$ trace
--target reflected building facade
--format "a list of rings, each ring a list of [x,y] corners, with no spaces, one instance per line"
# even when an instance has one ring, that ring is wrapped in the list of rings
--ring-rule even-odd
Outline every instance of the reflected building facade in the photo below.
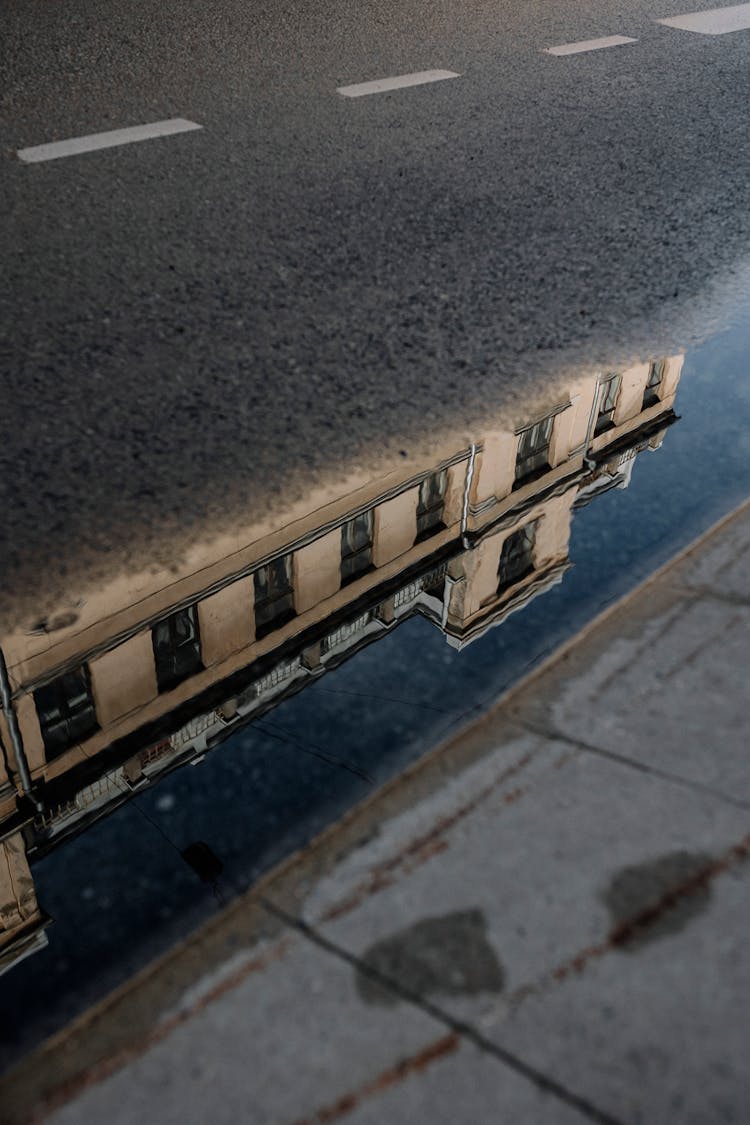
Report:
[[[397,470],[375,480],[352,480],[335,496],[320,494],[293,510],[282,526],[257,524],[202,547],[169,572],[150,570],[114,581],[80,604],[2,638],[0,665],[0,972],[45,943],[46,919],[36,900],[29,863],[172,768],[198,759],[238,729],[416,613],[431,620],[459,650],[560,581],[567,568],[572,512],[608,489],[627,486],[638,453],[657,447],[672,420],[683,356],[672,356],[617,372],[581,377],[553,407],[487,431],[467,448],[452,450],[407,476]]]

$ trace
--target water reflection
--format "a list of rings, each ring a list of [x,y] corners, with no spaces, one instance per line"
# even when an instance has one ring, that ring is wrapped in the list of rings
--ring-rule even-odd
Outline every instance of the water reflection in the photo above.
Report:
[[[581,376],[561,399],[544,410],[495,423],[466,448],[441,450],[417,472],[399,468],[376,480],[347,482],[336,494],[316,495],[277,527],[268,521],[207,544],[172,570],[130,574],[3,637],[0,669],[4,708],[0,720],[0,973],[46,945],[49,920],[35,897],[31,863],[174,768],[196,761],[240,729],[417,613],[434,624],[452,647],[459,650],[560,582],[567,568],[572,513],[608,489],[627,486],[636,456],[658,446],[672,421],[683,356],[678,355],[638,364],[626,370]]]

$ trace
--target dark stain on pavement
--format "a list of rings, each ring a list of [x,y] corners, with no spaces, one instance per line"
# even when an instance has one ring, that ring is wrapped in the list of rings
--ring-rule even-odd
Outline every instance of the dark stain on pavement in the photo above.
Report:
[[[718,877],[750,860],[750,832],[719,856],[682,852],[670,853],[655,861],[623,869],[615,875],[600,897],[610,909],[614,923],[605,940],[582,949],[552,969],[548,975],[548,982],[558,985],[574,974],[580,974],[593,961],[615,950],[633,950],[649,939],[676,932],[709,903],[711,885]],[[518,989],[510,1001],[515,1007],[525,996],[539,992],[539,985],[531,985]],[[692,909],[681,904],[698,895],[698,906]],[[669,885],[664,884],[676,874],[678,880]]]
[[[482,912],[476,909],[424,919],[374,944],[362,957],[364,964],[393,983],[394,991],[381,986],[378,981],[360,970],[356,978],[357,989],[362,999],[369,1003],[391,1005],[399,1002],[398,987],[412,994],[424,995],[437,994],[451,995],[501,991],[504,984],[504,972],[486,934],[486,921]]]
[[[634,951],[649,942],[678,932],[708,907],[712,892],[710,881],[703,876],[712,868],[714,857],[705,853],[677,851],[638,865],[623,868],[615,874],[600,896],[612,916],[612,943],[627,951]],[[678,893],[688,888],[690,893]]]

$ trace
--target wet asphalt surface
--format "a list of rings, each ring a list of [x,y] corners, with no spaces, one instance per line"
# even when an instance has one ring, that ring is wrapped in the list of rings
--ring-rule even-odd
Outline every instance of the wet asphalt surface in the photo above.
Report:
[[[679,4],[597,5],[426,5],[413,1],[343,10],[334,5],[110,5],[103,19],[82,4],[9,4],[0,60],[0,212],[3,267],[0,277],[0,491],[4,613],[16,612],[28,591],[64,587],[71,571],[108,572],[136,553],[165,558],[206,523],[228,526],[239,512],[258,511],[339,466],[376,462],[384,451],[424,449],[437,432],[466,427],[528,386],[586,358],[602,363],[669,350],[700,334],[743,263],[750,223],[747,132],[748,40],[745,34],[712,38],[659,27],[652,18],[681,10]],[[14,154],[22,146],[179,115],[203,124],[202,131],[38,165],[23,165]],[[346,100],[334,92],[341,83],[433,67],[454,68],[462,78],[372,98]],[[541,53],[543,46],[614,32],[641,37],[629,48],[555,59]]]
[[[112,4],[103,19],[83,4],[9,3],[0,53],[0,390],[0,619],[21,613],[83,575],[110,572],[144,555],[168,559],[208,524],[215,530],[303,491],[313,480],[394,451],[424,449],[438,432],[464,430],[533,385],[544,387],[583,360],[609,365],[637,355],[665,354],[704,335],[743,283],[750,226],[747,119],[750,38],[743,34],[712,39],[657,28],[651,19],[684,10],[680,3],[523,5],[414,3],[373,3],[365,7]],[[254,727],[195,770],[182,771],[36,866],[40,900],[56,919],[49,948],[2,981],[3,1010],[27,1013],[0,1050],[5,1063],[217,908],[178,854],[192,839],[208,839],[226,866],[225,895],[250,882],[363,794],[362,782],[314,762],[274,736]],[[573,572],[564,586],[481,642],[461,666],[425,622],[412,622],[271,719],[293,735],[311,730],[382,780],[402,767],[457,718],[489,698],[615,594],[747,493],[745,335],[684,371],[679,407],[700,374],[702,391],[627,495],[607,496],[577,517]],[[180,115],[202,123],[203,131],[38,166],[21,165],[13,153],[24,145]],[[335,95],[336,85],[433,67],[462,72],[458,80],[351,103]],[[540,54],[545,45],[609,34],[640,36],[631,48],[562,60]],[[411,700],[384,715],[382,696],[397,689]]]

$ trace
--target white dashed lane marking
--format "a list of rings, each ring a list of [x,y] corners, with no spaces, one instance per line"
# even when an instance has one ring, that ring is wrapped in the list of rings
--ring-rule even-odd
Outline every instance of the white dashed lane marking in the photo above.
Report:
[[[365,82],[353,85],[338,87],[337,92],[343,96],[352,98],[435,82],[461,76],[455,72],[444,70],[431,70]]]
[[[18,150],[17,155],[22,162],[40,162],[58,159],[87,152],[200,129],[201,125],[182,118],[176,118],[143,125],[57,141]]]
[[[750,28],[750,3],[743,4],[686,14],[674,17],[659,19],[655,22],[671,27],[706,35],[721,35]]]
[[[545,53],[557,56],[564,56],[603,49],[637,42],[637,39],[617,35],[607,37],[588,40],[565,44],[545,49]]]

